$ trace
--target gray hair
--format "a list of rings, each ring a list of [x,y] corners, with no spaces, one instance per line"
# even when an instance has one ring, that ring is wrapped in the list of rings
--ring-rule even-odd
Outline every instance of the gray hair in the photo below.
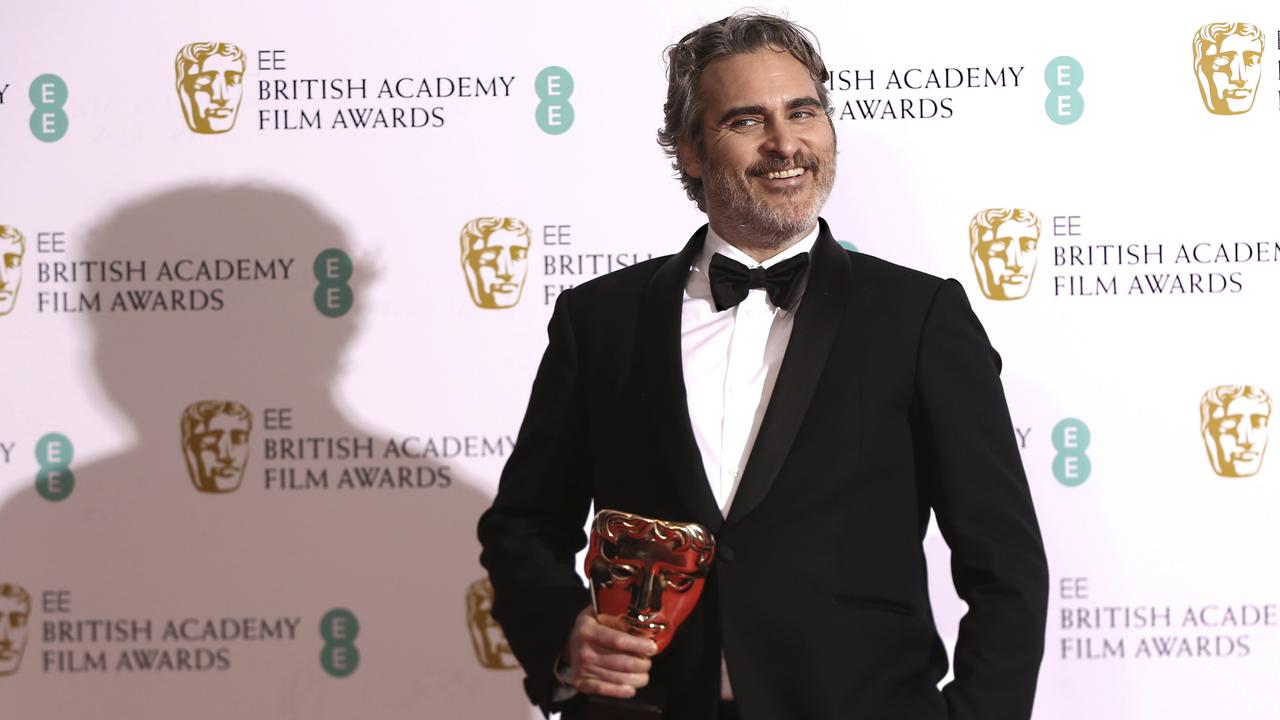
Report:
[[[702,181],[687,174],[678,159],[678,144],[681,139],[688,141],[699,155],[703,153],[702,133],[699,120],[703,108],[699,94],[700,79],[707,66],[714,61],[728,56],[753,52],[765,48],[788,52],[805,66],[814,81],[819,101],[828,116],[833,112],[826,83],[828,71],[817,49],[817,39],[810,31],[786,19],[770,14],[742,12],[705,25],[689,33],[666,50],[668,86],[667,97],[664,107],[664,125],[657,133],[658,143],[673,161],[672,165],[689,198],[705,211],[705,194]]]

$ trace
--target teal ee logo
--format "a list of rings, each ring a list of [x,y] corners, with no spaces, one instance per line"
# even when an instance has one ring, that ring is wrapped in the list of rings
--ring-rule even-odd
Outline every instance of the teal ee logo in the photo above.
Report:
[[[318,311],[329,318],[340,317],[350,310],[354,302],[353,291],[348,283],[353,273],[353,266],[350,257],[340,249],[331,248],[319,253],[314,262],[313,271],[318,283],[314,296],[314,302]]]
[[[74,487],[74,475],[69,468],[74,454],[74,449],[70,440],[62,433],[52,432],[44,435],[38,440],[35,450],[36,459],[40,469],[37,474],[35,483],[38,494],[46,500],[56,502],[64,500],[71,494]]]
[[[1050,61],[1045,70],[1045,81],[1050,91],[1045,101],[1045,111],[1050,119],[1059,125],[1069,125],[1080,119],[1084,109],[1084,99],[1078,90],[1083,80],[1083,71],[1079,62],[1070,56],[1060,56]]]
[[[854,244],[847,241],[837,241],[838,245],[846,250],[854,252],[858,252],[857,248]]]
[[[1060,483],[1069,487],[1076,487],[1087,481],[1091,473],[1091,462],[1086,453],[1091,441],[1091,435],[1087,426],[1083,421],[1073,418],[1062,419],[1052,430],[1052,443],[1057,452],[1052,463],[1053,474]]]
[[[36,138],[45,142],[56,142],[64,136],[68,128],[68,116],[63,108],[68,98],[67,84],[58,76],[53,74],[42,74],[33,81],[29,89],[29,96],[34,107],[30,120],[30,129]]]
[[[535,80],[535,90],[541,101],[536,110],[536,120],[540,129],[549,134],[557,135],[568,131],[574,122],[574,109],[569,100],[574,88],[574,82],[571,74],[560,66],[550,66],[540,71]]]
[[[360,656],[355,644],[359,631],[359,624],[357,618],[351,611],[341,608],[335,608],[325,614],[320,623],[320,634],[324,642],[321,654],[321,665],[325,672],[334,678],[344,678],[354,673],[359,665]]]

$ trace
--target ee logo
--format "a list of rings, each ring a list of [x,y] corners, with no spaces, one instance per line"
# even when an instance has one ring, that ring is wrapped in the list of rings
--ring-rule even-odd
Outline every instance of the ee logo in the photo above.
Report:
[[[68,89],[66,83],[56,74],[44,74],[37,77],[32,83],[29,89],[29,97],[34,107],[29,124],[33,135],[39,140],[51,143],[59,140],[64,136],[68,128],[68,117],[63,107],[68,99]]]
[[[74,449],[70,439],[60,433],[52,432],[44,435],[38,440],[35,450],[36,459],[40,467],[36,477],[36,488],[39,495],[46,500],[52,502],[58,502],[68,498],[74,488],[74,475],[69,468],[74,454]]]
[[[1069,487],[1076,487],[1086,482],[1091,473],[1091,462],[1086,453],[1091,441],[1090,431],[1084,422],[1074,418],[1067,418],[1059,422],[1052,431],[1052,442],[1057,453],[1054,458],[1052,468],[1055,478],[1062,484]]]
[[[344,678],[354,673],[359,665],[360,656],[355,644],[359,631],[359,624],[357,618],[351,611],[341,608],[335,608],[325,614],[320,623],[320,633],[324,643],[321,654],[321,665],[325,672],[334,678]]]
[[[330,248],[318,254],[314,263],[313,271],[318,283],[314,296],[314,302],[319,312],[328,317],[339,317],[345,314],[351,309],[354,299],[352,289],[348,283],[353,273],[353,266],[349,256],[340,249]]]
[[[574,109],[568,100],[574,89],[574,82],[570,73],[560,66],[550,66],[540,71],[535,80],[535,90],[541,101],[536,110],[536,120],[539,127],[548,134],[557,135],[568,131],[574,122]]]
[[[1084,109],[1084,99],[1078,90],[1083,80],[1083,71],[1079,62],[1070,56],[1060,56],[1050,61],[1045,70],[1045,81],[1050,91],[1045,101],[1045,111],[1050,119],[1059,125],[1069,125],[1080,119]]]

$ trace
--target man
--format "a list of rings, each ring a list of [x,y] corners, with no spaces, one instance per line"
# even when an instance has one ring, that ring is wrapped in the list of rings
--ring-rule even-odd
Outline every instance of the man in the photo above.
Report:
[[[16,585],[0,583],[0,677],[12,675],[19,669],[25,648],[30,610],[30,596],[24,589]]]
[[[236,44],[201,42],[185,45],[176,56],[176,86],[186,122],[192,131],[203,134],[215,134],[229,131],[234,126],[242,97],[245,60],[243,52]]]
[[[188,406],[184,412],[181,423],[183,449],[190,477],[197,490],[209,493],[225,493],[234,491],[240,487],[248,460],[252,416],[248,408],[239,402],[227,401],[201,401]]]
[[[482,557],[496,590],[493,609],[527,675],[526,691],[545,710],[581,718],[586,696],[601,695],[661,707],[667,720],[891,718],[895,720],[1002,720],[1029,717],[1043,644],[1048,577],[1041,540],[998,376],[999,361],[958,285],[840,248],[818,213],[835,179],[835,144],[823,63],[801,29],[768,15],[736,15],[695,30],[670,49],[665,127],[659,135],[688,193],[710,218],[680,252],[607,275],[560,295],[526,416],[492,508],[479,521]],[[650,641],[619,632],[612,618],[595,619],[572,560],[585,541],[582,529],[590,504],[674,522],[699,522],[715,535],[717,552],[700,601],[661,656]],[[922,544],[931,509],[952,550],[954,584],[969,606],[955,651],[955,680],[939,692],[948,659],[932,622]]]
[[[0,316],[7,315],[13,310],[22,278],[22,263],[25,252],[25,239],[22,233],[15,227],[0,225]]]
[[[1037,262],[1037,249],[1041,225],[1035,214],[1028,210],[1013,208],[992,208],[978,213],[971,222],[969,230],[970,240],[970,254],[980,288],[986,297],[995,300],[1014,300],[1024,298],[1029,290]]]
[[[1268,441],[1271,400],[1265,389],[1255,386],[1236,386],[1224,385],[1212,388],[1203,396],[1201,404],[1201,433],[1212,468],[1219,475],[1225,477],[1247,477],[1255,475],[1260,469]]]
[[[462,265],[472,300],[478,307],[496,309],[513,307],[519,302],[527,273],[528,255],[532,234],[527,224],[517,218],[495,217],[481,217],[469,221],[463,228],[460,234]]]
[[[1194,69],[1204,104],[1211,113],[1222,115],[1243,114],[1252,108],[1261,76],[1261,61],[1264,45],[1262,34],[1257,26],[1246,23],[1211,23],[1201,28],[1193,39]]]

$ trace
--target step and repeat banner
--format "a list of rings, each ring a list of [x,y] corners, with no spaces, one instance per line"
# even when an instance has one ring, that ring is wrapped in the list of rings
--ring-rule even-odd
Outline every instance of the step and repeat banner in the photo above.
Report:
[[[510,455],[557,294],[598,275],[676,250],[702,222],[654,140],[665,92],[663,49],[693,27],[737,9],[729,3],[362,3],[224,1],[217,4],[41,2],[6,8],[0,28],[0,562],[0,714],[15,718],[531,718],[517,667],[494,620],[474,528]],[[1279,718],[1280,624],[1280,458],[1268,459],[1269,420],[1280,396],[1280,358],[1274,325],[1280,289],[1280,8],[1273,3],[1172,2],[1150,12],[1121,6],[921,3],[847,4],[798,0],[779,10],[817,33],[827,63],[839,144],[839,180],[824,215],[848,247],[962,282],[1004,361],[1003,377],[1052,568],[1051,611],[1035,719]],[[945,544],[932,531],[927,541],[935,615],[948,644],[965,609],[951,589]]]

